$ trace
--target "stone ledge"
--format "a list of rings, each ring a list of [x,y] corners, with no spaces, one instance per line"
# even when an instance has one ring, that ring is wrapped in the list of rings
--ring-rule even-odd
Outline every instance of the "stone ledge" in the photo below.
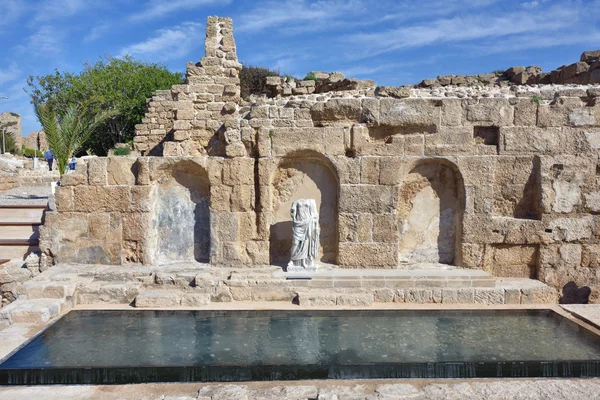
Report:
[[[0,321],[8,321],[9,324],[39,324],[44,323],[59,314],[66,304],[66,300],[52,299],[36,299],[32,300],[24,299],[19,299],[0,310]]]

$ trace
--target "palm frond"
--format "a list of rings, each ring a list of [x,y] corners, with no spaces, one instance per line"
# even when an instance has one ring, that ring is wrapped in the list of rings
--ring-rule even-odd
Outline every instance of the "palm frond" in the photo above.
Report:
[[[57,160],[59,172],[62,174],[66,171],[66,167],[70,158],[79,151],[94,130],[108,118],[112,115],[110,111],[100,110],[97,106],[87,103],[78,105],[70,104],[61,115],[57,115],[51,108],[43,104],[37,104],[35,107],[35,112],[45,132],[49,146],[53,151]]]

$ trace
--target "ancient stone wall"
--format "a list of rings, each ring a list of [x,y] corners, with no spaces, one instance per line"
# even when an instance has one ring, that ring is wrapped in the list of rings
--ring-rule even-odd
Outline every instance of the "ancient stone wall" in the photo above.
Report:
[[[64,262],[145,263],[184,260],[210,261],[214,265],[246,265],[279,264],[286,261],[290,227],[289,204],[300,197],[316,199],[321,217],[321,261],[349,268],[405,268],[416,264],[446,264],[486,270],[498,277],[535,277],[559,289],[568,282],[597,287],[600,246],[600,161],[600,88],[589,85],[543,85],[483,88],[368,88],[272,98],[258,97],[249,102],[240,100],[237,62],[230,20],[210,17],[207,26],[207,55],[199,65],[188,64],[187,83],[157,93],[149,103],[148,114],[136,132],[135,147],[144,156],[91,159],[86,169],[66,176],[56,194],[56,212],[48,213],[41,240],[42,250]]]
[[[246,154],[246,149],[242,143],[239,120],[237,109],[240,102],[240,85],[238,74],[242,67],[237,58],[231,18],[209,17],[207,21],[205,49],[205,57],[198,63],[187,63],[186,84],[173,86],[171,90],[157,91],[148,104],[148,112],[140,125],[136,126],[135,148],[143,155],[157,155],[172,156],[183,155],[242,156]]]
[[[36,149],[42,151],[48,150],[48,144],[46,138],[45,132],[43,130],[35,132],[31,132],[28,136],[23,137],[22,146],[31,149]]]
[[[22,144],[22,136],[21,119],[20,115],[15,113],[9,112],[3,112],[0,116],[0,135],[2,130],[12,134],[15,140],[17,147],[20,148]],[[0,152],[1,150],[1,136],[0,139]]]

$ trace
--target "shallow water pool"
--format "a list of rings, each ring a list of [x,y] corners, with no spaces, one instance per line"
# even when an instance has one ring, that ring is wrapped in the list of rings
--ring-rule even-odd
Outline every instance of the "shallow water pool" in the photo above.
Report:
[[[128,383],[141,382],[226,381],[314,379],[520,377],[585,377],[600,376],[600,337],[550,310],[480,310],[468,311],[408,310],[272,311],[71,311],[0,363],[0,384]]]

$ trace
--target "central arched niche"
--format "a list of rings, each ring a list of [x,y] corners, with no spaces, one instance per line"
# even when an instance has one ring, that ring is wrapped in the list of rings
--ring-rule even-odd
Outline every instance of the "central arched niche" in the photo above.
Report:
[[[337,228],[338,224],[338,180],[335,168],[328,159],[317,153],[304,152],[300,157],[286,157],[275,170],[272,175],[272,221],[270,229],[270,260],[272,264],[282,265],[289,261],[292,238],[292,225],[290,213],[290,209],[293,202],[302,198],[316,200],[319,215],[320,235],[319,261],[326,263],[333,263],[337,262],[338,244]]]
[[[210,187],[207,173],[200,165],[191,161],[181,161],[167,168],[164,174],[154,184],[154,203],[151,223],[153,232],[154,252],[154,263],[162,263],[195,260],[199,262],[209,262],[210,250]]]
[[[399,230],[399,264],[441,263],[442,264],[457,265],[459,252],[459,240],[461,236],[462,206],[463,190],[462,179],[452,166],[442,160],[432,160],[415,166],[406,177],[399,191],[397,214]]]

